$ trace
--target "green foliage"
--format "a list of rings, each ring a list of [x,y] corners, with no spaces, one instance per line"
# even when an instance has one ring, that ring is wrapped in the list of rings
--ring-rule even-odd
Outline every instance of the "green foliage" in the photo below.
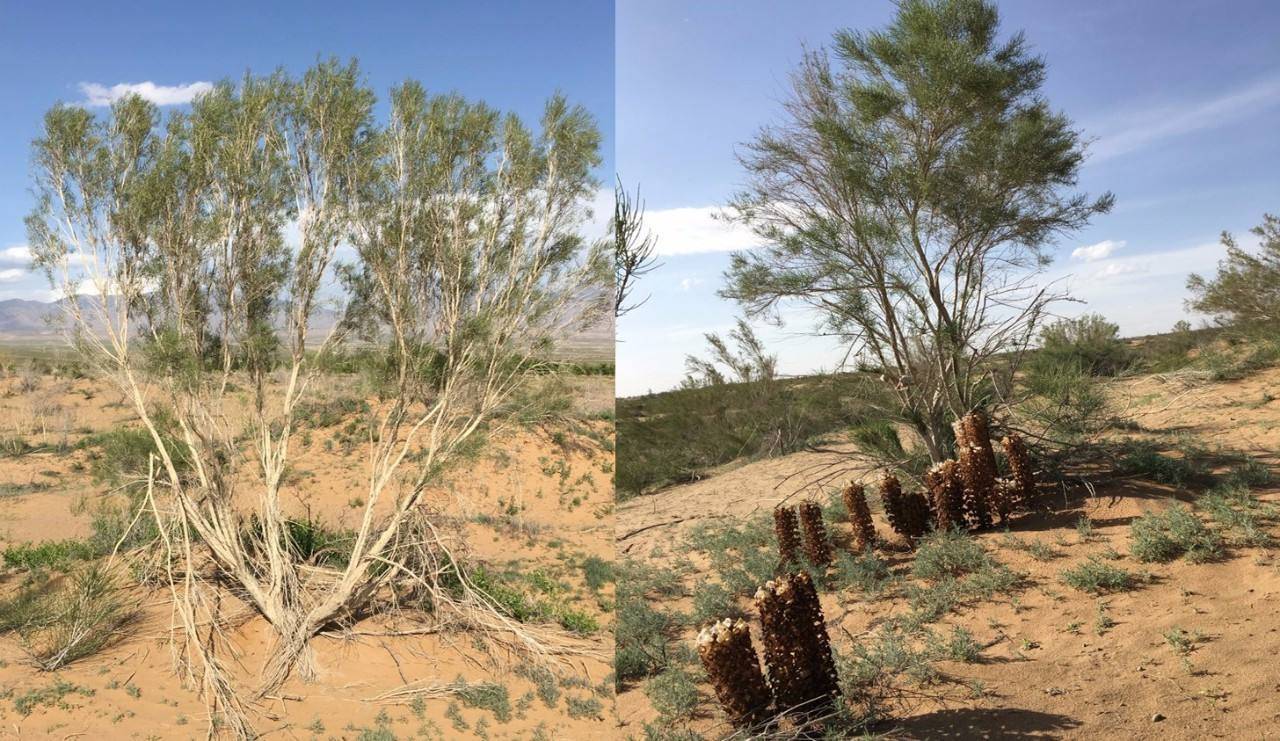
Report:
[[[15,435],[5,435],[0,437],[0,457],[8,457],[17,458],[27,454],[35,449],[25,438]]]
[[[50,594],[57,585],[51,581],[47,574],[38,573],[29,576],[19,587],[16,593],[8,598],[0,599],[0,633],[10,632],[29,625],[37,625],[47,620],[46,611]]]
[[[588,635],[599,631],[600,627],[595,617],[586,612],[569,605],[560,585],[551,583],[539,572],[524,574],[511,570],[500,574],[481,567],[472,571],[469,575],[472,585],[487,596],[503,613],[520,622],[555,622],[567,630],[580,635]]]
[[[1180,504],[1174,504],[1161,513],[1147,512],[1132,522],[1130,551],[1135,558],[1143,562],[1169,562],[1183,555],[1192,563],[1201,563],[1221,557],[1223,550],[1222,537],[1204,525],[1188,507]]]
[[[1255,547],[1271,547],[1275,540],[1264,525],[1280,517],[1273,504],[1262,502],[1255,497],[1247,486],[1239,483],[1227,483],[1212,490],[1198,500],[1198,505],[1208,512],[1213,519],[1229,536],[1234,544]]]
[[[12,697],[15,710],[20,714],[24,716],[30,715],[36,708],[43,706],[58,706],[64,704],[66,696],[73,694],[77,694],[83,697],[91,697],[96,694],[95,690],[59,679],[44,687],[38,688],[32,688]]]
[[[66,539],[58,541],[45,541],[38,543],[25,543],[4,547],[3,559],[6,566],[31,570],[48,569],[64,571],[77,561],[90,560],[102,554],[88,542],[75,539]]]
[[[146,511],[138,511],[146,505],[136,493],[125,504],[118,503],[115,499],[105,499],[93,509],[91,517],[92,534],[86,539],[67,539],[34,543],[23,543],[6,546],[0,555],[7,566],[32,570],[50,569],[57,571],[66,571],[79,562],[95,560],[109,554],[118,547],[122,553],[150,544],[159,536],[153,515]]]
[[[924,582],[908,584],[906,594],[913,611],[907,619],[908,623],[917,625],[935,621],[960,605],[1014,591],[1022,583],[1022,577],[995,561],[979,542],[966,534],[956,531],[931,533],[918,547],[912,569],[913,576]]]
[[[597,592],[606,585],[614,582],[615,576],[613,563],[595,556],[588,556],[581,564],[584,580],[589,589]]]
[[[1096,199],[1074,191],[1086,144],[1067,116],[1052,109],[1042,90],[1046,63],[1019,32],[1002,38],[998,8],[982,0],[908,0],[896,4],[892,20],[884,29],[838,31],[827,50],[808,52],[793,76],[782,123],[764,128],[742,151],[747,184],[730,202],[729,215],[753,230],[766,246],[732,255],[723,296],[737,301],[750,316],[778,317],[782,308],[795,304],[813,309],[819,320],[815,330],[849,339],[852,354],[867,357],[897,403],[885,407],[884,415],[913,429],[936,461],[949,454],[951,410],[979,408],[994,400],[991,376],[1005,378],[1027,344],[1029,331],[1054,297],[1020,282],[1048,260],[1043,248],[1060,235],[1078,230],[1113,205],[1110,193]]]
[[[1184,450],[1182,457],[1174,457],[1162,453],[1155,444],[1148,441],[1130,441],[1124,445],[1116,470],[1123,475],[1137,476],[1166,485],[1182,488],[1191,483],[1207,478],[1209,472],[1195,457],[1193,449]]]
[[[294,416],[297,425],[318,428],[331,427],[341,423],[351,416],[358,414],[367,414],[370,410],[369,404],[362,399],[351,397],[341,397],[321,402],[317,401],[306,401],[299,403],[295,409]]]
[[[562,694],[556,677],[548,668],[529,662],[522,662],[517,664],[514,670],[516,674],[534,683],[537,696],[547,708],[555,708]]]
[[[508,688],[503,684],[492,682],[467,683],[459,677],[457,683],[456,696],[468,707],[489,710],[498,722],[506,723],[512,718],[512,709]]]
[[[338,530],[329,528],[323,523],[314,519],[308,518],[304,520],[286,520],[284,537],[288,546],[301,561],[317,565],[341,568],[347,566],[356,538],[356,532],[349,529]]]
[[[866,420],[866,400],[871,380],[851,373],[813,378],[713,384],[617,400],[617,494],[620,500],[647,493],[657,488],[694,479],[707,470],[732,461],[793,452],[812,440]]]
[[[770,515],[759,515],[744,522],[736,523],[720,521],[695,527],[689,535],[689,543],[692,548],[703,553],[721,584],[733,595],[752,595],[761,584],[773,577],[779,558]]]
[[[651,678],[645,683],[644,692],[649,699],[653,707],[662,717],[667,722],[683,720],[691,717],[696,709],[700,699],[700,695],[693,674],[681,667],[674,667]]]
[[[96,653],[121,637],[121,631],[134,621],[138,613],[136,602],[122,592],[115,580],[102,569],[93,565],[76,573],[60,585],[28,595],[20,593],[16,601],[25,603],[13,609],[0,609],[8,615],[7,621],[23,621],[14,625],[32,662],[42,670],[52,671]]]
[[[692,659],[692,652],[678,638],[685,623],[684,616],[653,605],[650,598],[668,598],[681,594],[680,584],[670,571],[660,570],[632,561],[624,561],[619,564],[618,607],[615,629],[615,680],[620,691],[623,683],[658,674],[669,668]]]
[[[566,696],[566,714],[572,719],[603,719],[603,704],[593,696],[584,697],[574,696]]]
[[[1049,431],[1070,441],[1093,436],[1106,429],[1111,423],[1107,398],[1097,378],[1077,366],[1069,365],[1058,366],[1044,365],[1027,373],[1026,382],[1028,391],[1033,395],[1024,406],[1027,415],[1045,426]]]
[[[1189,323],[1183,320],[1177,323],[1169,333],[1142,338],[1131,350],[1132,364],[1135,368],[1147,373],[1167,373],[1184,368],[1194,363],[1193,351],[1206,346],[1218,334],[1218,330],[1211,328],[1192,329]]]
[[[933,657],[966,663],[973,663],[977,661],[980,655],[981,647],[970,632],[961,626],[954,626],[950,635],[945,638],[941,638],[935,634],[930,634],[929,652]]]
[[[1280,327],[1280,217],[1270,214],[1264,214],[1262,223],[1251,230],[1259,239],[1259,250],[1255,253],[1244,250],[1229,233],[1224,232],[1221,241],[1227,252],[1225,259],[1219,262],[1217,275],[1209,279],[1193,273],[1188,279],[1187,286],[1193,295],[1190,305],[1195,311],[1214,316],[1220,324],[1234,327],[1255,336],[1273,336]]]
[[[1119,591],[1126,591],[1133,588],[1136,582],[1133,574],[1112,565],[1104,563],[1095,557],[1091,557],[1076,567],[1062,571],[1062,581],[1075,589],[1093,594],[1100,594]]]
[[[1258,337],[1237,338],[1236,341],[1226,346],[1207,349],[1196,359],[1195,367],[1206,372],[1212,380],[1220,382],[1243,379],[1256,372],[1273,366],[1280,362],[1280,341],[1273,336],[1265,336]]]
[[[158,457],[155,466],[158,477],[163,477],[163,464],[160,460],[158,450],[150,432],[144,428],[123,427],[85,437],[76,446],[89,450],[90,472],[96,481],[114,486],[125,484],[140,488],[144,485],[151,454]],[[171,414],[161,411],[152,414],[165,447],[173,458],[175,466],[180,476],[189,472],[191,467],[190,457],[185,445],[178,437],[177,424]]]
[[[738,604],[736,595],[719,583],[715,582],[706,582],[694,590],[693,601],[692,621],[697,625],[702,625],[726,618],[736,618],[745,617],[746,613]]]
[[[851,654],[835,654],[842,696],[847,700],[850,717],[844,719],[847,729],[846,737],[858,737],[869,727],[888,719],[902,695],[902,684],[929,685],[941,679],[938,671],[933,665],[934,653],[929,647],[917,647],[913,632],[904,631],[899,625],[890,624],[879,627],[870,637],[855,642]]]
[[[994,567],[994,561],[977,540],[959,531],[933,532],[918,545],[912,567],[912,574],[918,578],[935,581],[947,578],[955,578]]]
[[[1063,368],[1074,368],[1092,376],[1116,376],[1127,368],[1131,360],[1127,346],[1119,339],[1119,327],[1097,314],[1086,314],[1078,318],[1058,320],[1044,327],[1040,334],[1041,347],[1031,355],[1027,375],[1034,377]]]
[[[892,575],[889,566],[875,551],[870,549],[859,554],[844,552],[838,554],[834,567],[834,585],[838,591],[854,590],[869,598],[877,597],[891,584]]]

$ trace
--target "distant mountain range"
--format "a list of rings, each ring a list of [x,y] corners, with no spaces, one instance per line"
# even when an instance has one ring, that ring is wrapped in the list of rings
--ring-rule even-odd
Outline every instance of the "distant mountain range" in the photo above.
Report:
[[[58,327],[50,322],[51,318],[56,318],[58,314],[57,303],[18,299],[0,300],[0,340],[15,341],[29,341],[57,337],[60,333]]]
[[[48,302],[20,299],[0,300],[0,342],[20,343],[61,342],[62,332],[58,321],[61,316],[60,301]],[[606,321],[583,332],[564,338],[561,343],[562,354],[573,360],[600,360],[613,359],[614,331],[612,321]],[[323,337],[338,319],[335,312],[324,308],[316,310],[311,323],[311,334],[315,337]]]

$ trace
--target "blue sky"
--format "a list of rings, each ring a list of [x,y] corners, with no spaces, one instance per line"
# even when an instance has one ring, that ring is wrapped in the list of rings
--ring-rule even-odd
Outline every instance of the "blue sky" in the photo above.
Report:
[[[43,113],[56,102],[81,103],[98,94],[119,84],[153,83],[158,98],[184,100],[198,83],[239,77],[247,70],[268,74],[279,66],[299,73],[321,56],[358,57],[385,114],[386,93],[392,85],[413,77],[435,92],[455,90],[535,122],[547,97],[559,89],[595,114],[604,137],[605,161],[598,177],[607,188],[613,179],[614,16],[612,3],[595,0],[556,0],[540,2],[245,2],[185,3],[25,2],[0,0],[0,298],[48,298],[48,287],[41,277],[27,273],[21,256],[26,237],[22,219],[32,205],[29,180],[30,141],[37,136]]]
[[[1247,232],[1267,212],[1280,213],[1280,40],[1280,3],[1261,0],[1221,3],[1213,0],[1049,3],[1036,0],[999,1],[1005,31],[1021,29],[1049,65],[1045,96],[1095,140],[1079,186],[1090,193],[1115,192],[1117,207],[1057,246],[1049,278],[1066,278],[1074,294],[1088,304],[1063,306],[1063,315],[1098,310],[1131,335],[1165,330],[1184,315],[1185,277],[1190,271],[1211,272],[1222,253],[1216,239],[1225,228],[1249,245]],[[619,394],[628,395],[672,387],[682,378],[684,355],[703,352],[703,332],[728,330],[737,307],[715,296],[731,249],[751,247],[752,237],[723,227],[707,218],[743,181],[732,152],[762,125],[778,121],[787,78],[806,46],[823,46],[838,27],[875,28],[888,23],[895,9],[890,2],[735,0],[620,0],[617,9],[617,165],[625,182],[640,185],[664,263],[636,291],[652,295],[648,303],[619,321]],[[763,332],[788,374],[834,367],[842,354],[827,341],[804,336],[809,317],[795,315],[783,331]]]

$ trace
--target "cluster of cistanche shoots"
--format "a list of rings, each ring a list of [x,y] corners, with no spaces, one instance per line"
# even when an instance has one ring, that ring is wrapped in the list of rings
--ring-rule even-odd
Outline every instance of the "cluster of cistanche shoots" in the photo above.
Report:
[[[698,653],[720,703],[731,723],[741,729],[765,729],[780,716],[788,716],[805,725],[828,713],[840,692],[827,629],[812,577],[800,564],[824,568],[834,561],[834,550],[823,520],[822,509],[816,502],[806,501],[794,506],[777,506],[772,513],[782,575],[760,587],[755,596],[762,645],[763,671],[754,646],[750,626],[745,620],[723,619],[702,630],[697,639]],[[957,458],[933,465],[923,477],[925,491],[904,491],[899,478],[887,473],[879,483],[883,508],[890,527],[912,546],[929,532],[984,528],[1007,521],[1013,512],[1026,508],[1035,494],[1036,481],[1025,443],[1014,433],[1001,440],[1009,474],[1000,477],[986,416],[975,410],[955,422]],[[876,546],[877,535],[863,485],[853,482],[841,494],[852,528],[851,547],[860,554]]]

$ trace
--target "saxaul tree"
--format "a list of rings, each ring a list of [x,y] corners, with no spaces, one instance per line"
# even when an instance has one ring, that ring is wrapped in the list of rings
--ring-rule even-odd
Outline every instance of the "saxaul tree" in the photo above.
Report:
[[[614,242],[614,318],[623,316],[647,302],[647,297],[637,301],[632,300],[632,293],[638,280],[659,267],[656,252],[657,242],[655,236],[644,226],[644,205],[637,187],[634,197],[624,188],[620,179],[615,185],[615,201],[612,227]]]
[[[1226,257],[1218,263],[1216,275],[1207,278],[1195,273],[1188,277],[1187,286],[1193,297],[1187,306],[1195,311],[1213,316],[1217,324],[1264,336],[1272,335],[1280,325],[1280,217],[1273,214],[1264,214],[1262,223],[1250,230],[1259,243],[1256,251],[1247,250],[1228,232],[1222,233],[1221,242],[1226,251]]]
[[[67,328],[85,356],[120,387],[156,447],[148,498],[164,541],[177,624],[179,665],[208,692],[212,703],[238,736],[252,736],[245,701],[207,631],[217,629],[224,585],[261,615],[275,636],[256,695],[269,693],[291,675],[315,676],[310,638],[384,600],[393,585],[422,589],[469,626],[520,632],[460,570],[424,501],[430,487],[486,425],[539,365],[557,336],[608,311],[607,245],[588,245],[579,235],[599,158],[599,135],[589,114],[558,97],[549,100],[538,129],[458,96],[431,96],[412,81],[394,90],[385,127],[373,120],[374,98],[354,63],[324,62],[295,79],[282,73],[221,84],[163,122],[154,107],[136,96],[120,100],[104,120],[81,108],[59,105],[48,112],[34,152],[38,206],[26,222],[37,261],[66,296]],[[384,373],[369,424],[365,501],[349,559],[342,568],[318,568],[303,557],[287,535],[288,468],[298,406],[310,394],[322,360],[358,334],[382,348]],[[329,302],[341,320],[326,328],[315,319]],[[339,265],[334,259],[343,243],[354,247],[354,261]],[[236,388],[248,388],[247,409],[235,399]],[[537,650],[538,640],[521,630],[525,648]],[[446,572],[462,589],[441,589]]]
[[[778,309],[791,303],[807,306],[820,321],[815,330],[841,338],[851,355],[880,374],[892,396],[881,412],[913,431],[935,464],[951,457],[951,420],[993,401],[993,379],[1006,380],[1058,290],[1035,280],[1047,260],[1044,247],[1112,207],[1110,193],[1094,199],[1073,191],[1086,148],[1067,116],[1051,109],[1042,92],[1046,66],[1019,33],[1001,41],[997,8],[984,0],[906,0],[887,29],[868,32],[840,31],[829,49],[808,53],[794,75],[783,124],[763,129],[742,151],[748,186],[730,202],[726,216],[751,228],[768,246],[733,256],[722,295],[740,302],[751,316],[780,317]]]

